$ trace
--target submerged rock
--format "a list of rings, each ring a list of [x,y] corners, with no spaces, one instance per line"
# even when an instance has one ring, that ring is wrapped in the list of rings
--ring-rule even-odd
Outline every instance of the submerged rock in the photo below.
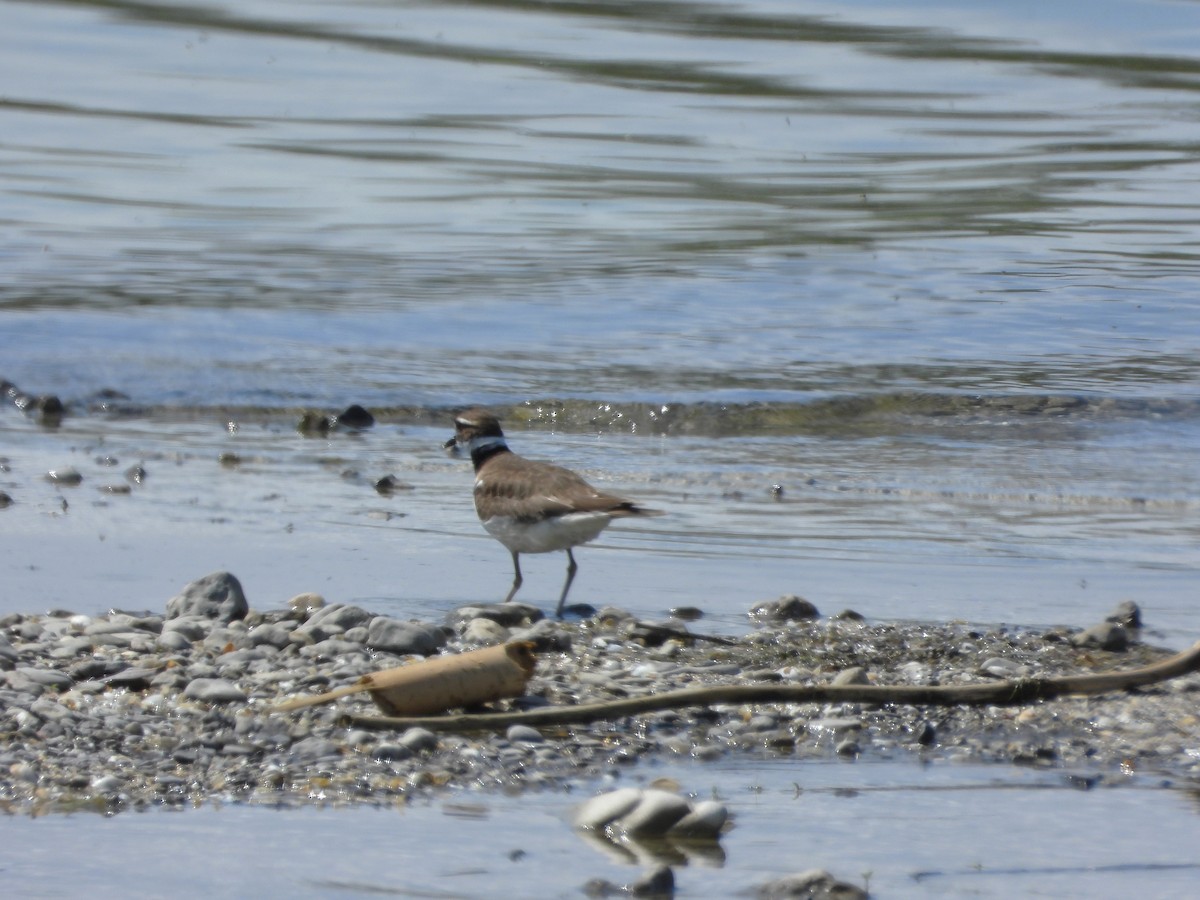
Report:
[[[334,427],[353,430],[363,430],[373,427],[375,423],[375,418],[370,412],[360,405],[352,404],[336,416],[334,420]]]
[[[1142,624],[1140,607],[1134,602],[1127,600],[1122,602],[1106,617],[1106,621],[1117,624],[1128,629],[1139,629]]]
[[[624,788],[591,798],[583,803],[575,813],[574,824],[578,829],[608,833],[612,837],[628,836],[636,838],[662,837],[666,835],[709,840],[715,840],[728,819],[727,807],[714,801],[705,801],[694,806],[684,797],[673,792],[656,788],[642,789]]]
[[[852,884],[838,880],[827,871],[819,869],[814,869],[781,878],[758,887],[756,896],[762,900],[868,900],[868,892]]]
[[[73,466],[66,466],[47,471],[46,480],[57,485],[68,486],[76,486],[82,483],[83,477],[81,473]]]
[[[811,620],[820,617],[816,606],[804,598],[794,595],[785,595],[776,600],[759,602],[752,607],[749,613],[750,619],[761,622],[783,622]]]
[[[675,883],[672,869],[666,865],[660,865],[645,873],[629,885],[628,891],[633,897],[666,898],[674,896]]]

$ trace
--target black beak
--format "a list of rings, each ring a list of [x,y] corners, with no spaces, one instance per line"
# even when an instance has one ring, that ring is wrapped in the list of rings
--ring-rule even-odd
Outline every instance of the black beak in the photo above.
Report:
[[[448,452],[452,455],[458,455],[457,437],[452,437],[442,445],[442,449]]]

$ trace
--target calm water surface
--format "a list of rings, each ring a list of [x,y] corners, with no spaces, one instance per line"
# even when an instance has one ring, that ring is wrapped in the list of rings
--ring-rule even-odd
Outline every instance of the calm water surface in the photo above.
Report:
[[[76,879],[46,880],[45,872],[60,865],[61,846],[74,841],[73,869],[96,900],[165,896],[161,885],[176,885],[183,896],[400,897],[473,898],[500,897],[579,898],[589,878],[624,884],[657,863],[672,865],[679,897],[722,898],[749,896],[763,882],[810,868],[824,868],[880,897],[1143,897],[1155,900],[1186,896],[1195,876],[1196,796],[1147,784],[1078,790],[1061,775],[1021,769],[1002,778],[991,768],[768,763],[759,762],[676,766],[669,770],[702,798],[716,793],[732,812],[735,821],[718,846],[617,844],[573,831],[569,824],[578,796],[558,794],[526,796],[460,795],[432,805],[416,804],[395,809],[323,809],[283,812],[260,807],[212,806],[172,813],[124,814],[112,819],[84,814],[1,820],[7,886],[32,899],[78,896]],[[1118,838],[1096,825],[1105,820],[1134,825]],[[1053,823],[1031,841],[1030,823]],[[1159,827],[1140,831],[1136,824],[1152,817]]]
[[[508,557],[474,523],[467,466],[438,452],[452,408],[482,401],[505,411],[517,450],[562,461],[673,514],[639,529],[614,530],[582,554],[575,599],[655,615],[684,602],[707,609],[709,630],[742,631],[750,603],[800,592],[829,614],[850,605],[872,618],[1088,625],[1124,598],[1143,605],[1153,640],[1179,647],[1198,638],[1193,597],[1200,572],[1200,131],[1200,21],[1191,2],[1002,4],[748,3],[28,3],[0,2],[0,378],[69,404],[57,429],[0,408],[0,486],[15,502],[0,512],[1,610],[158,608],[186,582],[216,568],[236,572],[260,608],[307,589],[397,615],[431,616],[506,589]],[[366,435],[304,438],[293,427],[302,409],[334,412],[355,401],[373,409],[380,424]],[[524,599],[549,604],[561,583],[561,558],[529,560]],[[140,460],[150,475],[129,497],[100,491]],[[78,489],[54,488],[41,474],[70,464],[85,475]],[[390,472],[412,488],[386,499],[370,484]]]

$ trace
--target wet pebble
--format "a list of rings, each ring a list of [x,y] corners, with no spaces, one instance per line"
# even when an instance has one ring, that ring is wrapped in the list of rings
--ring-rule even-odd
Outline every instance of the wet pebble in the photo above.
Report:
[[[867,900],[868,895],[865,890],[855,885],[837,879],[827,871],[819,869],[813,869],[771,881],[757,888],[756,896],[762,900]]]
[[[237,578],[228,572],[217,572],[190,583],[181,593],[167,601],[166,608],[167,619],[174,619],[185,616],[194,616],[226,623],[244,618],[248,610],[248,604],[241,585]]]
[[[376,759],[383,760],[403,760],[412,756],[414,751],[410,748],[402,744],[393,742],[386,742],[377,745],[371,749],[371,756]]]
[[[418,727],[414,727],[406,730],[399,739],[401,744],[413,752],[430,752],[436,750],[440,742],[438,735],[427,729]]]
[[[1093,648],[1113,652],[1120,652],[1126,650],[1129,645],[1129,632],[1121,625],[1111,622],[1104,622],[1086,629],[1071,637],[1071,643],[1078,647]]]
[[[737,754],[804,759],[858,758],[912,751],[929,760],[1017,760],[1036,765],[1125,766],[1144,760],[1158,770],[1200,775],[1200,763],[1185,736],[1195,725],[1197,675],[1152,692],[1055,701],[1019,708],[939,708],[934,730],[929,711],[900,705],[737,703],[678,709],[564,729],[515,726],[497,734],[410,729],[397,733],[346,722],[346,714],[379,715],[365,693],[286,714],[273,711],[282,700],[348,685],[367,673],[404,664],[412,658],[370,645],[375,612],[347,604],[240,611],[229,579],[209,580],[222,589],[180,592],[199,596],[200,605],[173,604],[167,615],[148,613],[13,615],[0,617],[0,726],[9,737],[3,760],[8,807],[17,810],[100,795],[110,805],[222,797],[279,803],[393,803],[413,792],[471,786],[526,788],[637,773],[646,762],[671,755],[705,762]],[[871,684],[977,683],[982,671],[1046,675],[1095,670],[1105,664],[1095,648],[1072,646],[1066,632],[804,620],[775,624],[725,645],[667,639],[659,648],[626,639],[635,617],[614,608],[581,622],[546,619],[536,608],[508,610],[482,604],[456,611],[444,623],[402,622],[441,641],[433,652],[461,652],[471,623],[480,620],[535,640],[539,664],[527,696],[499,708],[573,705],[711,684],[860,682],[866,671]],[[632,788],[607,799],[617,810],[594,814],[592,827],[630,838],[664,828],[703,835],[726,827],[722,804],[692,801],[675,790]],[[1164,652],[1133,642],[1119,661],[1122,669],[1162,659]],[[105,793],[94,782],[107,774],[121,778],[122,786]]]
[[[669,834],[696,839],[715,839],[727,821],[728,813],[724,805],[714,801],[704,801],[693,806],[686,798],[672,791],[656,788],[641,789],[623,788],[590,798],[576,809],[573,821],[578,829],[605,832],[613,836],[628,836],[638,838],[659,837]]]
[[[506,736],[507,740],[513,743],[538,744],[542,743],[544,739],[541,733],[536,729],[526,725],[514,724],[507,729]]]
[[[778,622],[805,621],[819,618],[819,613],[815,605],[803,598],[795,595],[785,595],[776,600],[761,602],[752,607],[749,613],[750,619],[761,622]]]
[[[68,486],[75,486],[81,484],[83,480],[82,474],[73,466],[66,466],[50,470],[46,474],[46,479],[52,483],[57,485]]]
[[[839,672],[833,679],[831,683],[834,685],[866,685],[870,684],[866,669],[860,666],[854,666]]]
[[[417,622],[407,622],[380,616],[372,619],[368,628],[366,644],[372,649],[398,655],[429,655],[446,643],[447,636],[441,627]]]
[[[672,869],[666,865],[659,865],[643,874],[629,885],[628,892],[635,897],[667,898],[674,896],[675,882]]]
[[[490,619],[484,618],[475,618],[466,623],[460,634],[462,641],[469,644],[486,645],[492,645],[505,642],[510,636],[509,629]]]
[[[213,703],[239,702],[247,700],[247,695],[236,685],[232,682],[223,678],[195,678],[188,683],[183,695],[188,698]]]
[[[574,820],[576,827],[584,829],[601,830],[636,807],[641,800],[641,791],[636,788],[623,788],[593,797],[583,803],[576,811]]]
[[[706,839],[714,839],[720,834],[728,819],[728,810],[725,805],[712,799],[694,804],[686,815],[670,827],[669,834],[679,837]]]

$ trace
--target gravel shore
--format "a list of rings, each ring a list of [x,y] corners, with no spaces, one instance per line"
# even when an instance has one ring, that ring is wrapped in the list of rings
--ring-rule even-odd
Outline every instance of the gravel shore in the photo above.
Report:
[[[516,725],[500,733],[455,733],[413,728],[393,733],[346,726],[346,714],[378,715],[367,693],[284,714],[273,708],[285,700],[350,684],[361,676],[436,653],[451,653],[515,638],[534,642],[539,664],[524,697],[494,705],[502,709],[592,703],[709,684],[792,683],[952,684],[1132,668],[1164,659],[1170,652],[1138,642],[1136,628],[1106,625],[1081,637],[1082,629],[982,628],[960,623],[938,625],[871,623],[851,614],[827,619],[790,597],[755,610],[756,630],[732,640],[691,639],[683,622],[646,624],[612,608],[580,621],[554,622],[522,603],[455,609],[444,622],[405,622],[304,594],[282,610],[251,610],[235,577],[218,572],[192,583],[160,613],[115,611],[97,617],[62,611],[0,618],[0,802],[9,813],[183,806],[216,799],[283,806],[310,804],[393,804],[436,789],[564,787],[658,755],[713,759],[739,754],[796,758],[891,759],[907,755],[935,761],[987,761],[1057,767],[1087,785],[1137,774],[1200,782],[1199,674],[1128,692],[1006,706],[925,708],[863,704],[730,704],[659,712],[587,725],[536,729]]]

